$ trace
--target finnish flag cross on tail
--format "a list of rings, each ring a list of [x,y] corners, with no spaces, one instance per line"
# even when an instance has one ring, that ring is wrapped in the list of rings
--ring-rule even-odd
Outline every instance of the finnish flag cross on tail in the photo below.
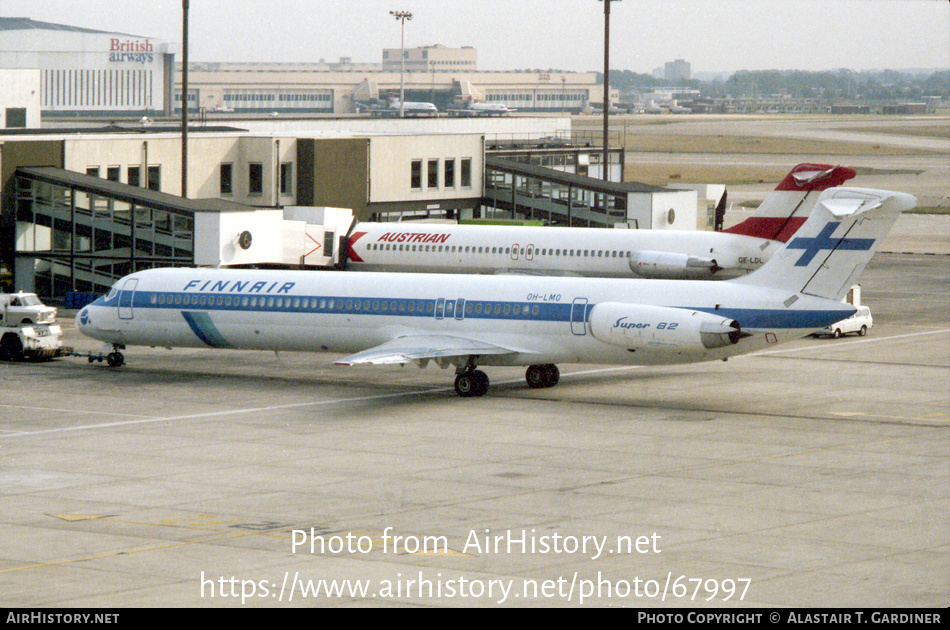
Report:
[[[808,219],[787,243],[760,269],[733,282],[782,289],[828,299],[841,300],[864,269],[895,222],[900,213],[916,207],[917,199],[909,194],[883,190],[846,187],[834,187],[822,192]]]

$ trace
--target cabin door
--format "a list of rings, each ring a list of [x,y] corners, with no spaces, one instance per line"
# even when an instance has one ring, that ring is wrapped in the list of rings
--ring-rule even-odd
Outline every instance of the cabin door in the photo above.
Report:
[[[133,299],[138,280],[134,278],[126,280],[119,293],[118,300],[118,319],[129,320],[133,319]]]
[[[587,329],[586,325],[587,317],[588,302],[587,298],[575,298],[572,302],[570,323],[572,333],[577,336],[582,336],[586,335]]]

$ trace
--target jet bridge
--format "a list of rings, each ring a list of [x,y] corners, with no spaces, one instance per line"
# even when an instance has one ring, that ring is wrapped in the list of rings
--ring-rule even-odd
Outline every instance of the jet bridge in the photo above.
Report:
[[[337,266],[346,250],[341,245],[354,219],[349,209],[313,208],[259,208],[216,199],[195,200],[53,167],[23,167],[16,170],[16,206],[14,279],[16,286],[44,297],[61,297],[73,292],[105,293],[116,280],[132,272],[157,267],[227,266],[304,268]]]
[[[541,220],[551,225],[582,227],[627,227],[643,229],[696,229],[697,211],[697,194],[695,190],[676,190],[632,182],[618,183],[495,156],[485,156],[485,187],[482,205],[492,209],[491,216],[516,220]]]

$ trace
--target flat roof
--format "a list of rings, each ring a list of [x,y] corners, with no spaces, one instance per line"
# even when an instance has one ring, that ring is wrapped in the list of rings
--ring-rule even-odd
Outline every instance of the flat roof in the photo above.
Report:
[[[679,192],[672,189],[636,182],[610,182],[604,180],[525,163],[486,154],[485,161],[486,168],[534,178],[565,186],[569,185],[587,190],[615,195],[623,195],[634,193]]]
[[[37,21],[26,17],[0,17],[0,31],[29,30],[46,30],[100,34],[106,34],[129,35],[129,34],[74,26]],[[135,37],[145,37],[138,35],[131,35]]]

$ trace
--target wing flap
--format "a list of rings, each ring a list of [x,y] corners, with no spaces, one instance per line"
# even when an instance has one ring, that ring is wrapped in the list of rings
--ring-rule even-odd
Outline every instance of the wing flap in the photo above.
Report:
[[[492,355],[515,354],[517,350],[473,339],[444,335],[411,335],[397,338],[374,347],[342,358],[334,362],[337,365],[351,365],[366,363],[377,365],[384,364],[404,364],[414,360],[436,359],[450,357],[476,355]]]

